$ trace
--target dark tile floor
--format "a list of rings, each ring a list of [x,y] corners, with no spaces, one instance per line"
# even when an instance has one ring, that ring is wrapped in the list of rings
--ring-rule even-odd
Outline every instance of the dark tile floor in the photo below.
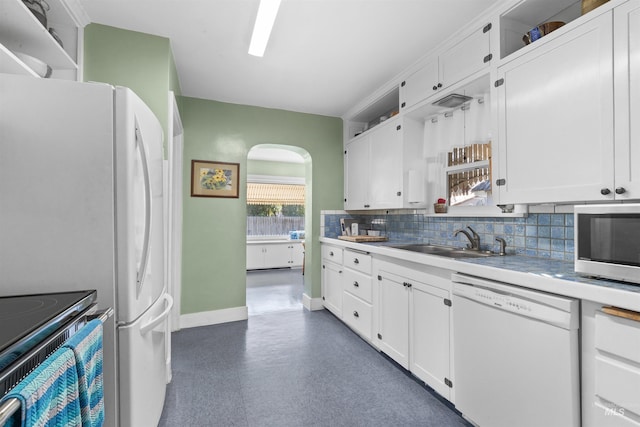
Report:
[[[173,381],[169,386],[160,426],[438,426],[469,426],[447,403],[432,394],[403,370],[362,340],[326,310],[311,312],[299,308],[291,309],[294,304],[287,300],[282,310],[275,310],[272,302],[265,308],[255,307],[257,315],[250,315],[249,320],[183,330],[172,334]]]

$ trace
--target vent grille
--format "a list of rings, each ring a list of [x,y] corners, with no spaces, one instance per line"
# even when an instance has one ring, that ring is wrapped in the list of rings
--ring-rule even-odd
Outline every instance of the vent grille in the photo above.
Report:
[[[468,96],[454,93],[446,96],[432,103],[432,105],[440,106],[450,108],[454,108],[459,106],[473,99],[473,98]]]

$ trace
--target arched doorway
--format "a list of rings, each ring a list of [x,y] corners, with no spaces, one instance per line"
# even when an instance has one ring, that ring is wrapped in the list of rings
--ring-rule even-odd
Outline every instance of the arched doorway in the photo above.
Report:
[[[310,183],[311,169],[311,157],[307,151],[298,147],[273,144],[262,144],[252,147],[247,156],[247,276],[246,299],[249,316],[280,311],[303,310],[302,299],[304,287],[304,231],[311,222],[310,197],[306,197],[310,192],[306,185]]]

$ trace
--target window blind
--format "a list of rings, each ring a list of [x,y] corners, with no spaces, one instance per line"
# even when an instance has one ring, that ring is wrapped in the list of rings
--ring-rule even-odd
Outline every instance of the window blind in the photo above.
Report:
[[[247,185],[247,204],[262,205],[305,205],[305,185],[286,184],[254,183],[250,182]]]

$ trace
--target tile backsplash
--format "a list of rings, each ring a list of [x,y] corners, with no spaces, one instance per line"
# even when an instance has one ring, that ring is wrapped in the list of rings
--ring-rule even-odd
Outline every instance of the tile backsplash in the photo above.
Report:
[[[390,240],[412,242],[418,241],[427,243],[463,247],[469,242],[463,234],[454,237],[454,231],[470,226],[480,235],[481,249],[499,251],[499,244],[495,239],[499,237],[507,241],[507,252],[545,258],[562,259],[569,261],[574,259],[574,214],[554,213],[534,213],[524,217],[458,217],[425,215],[418,213],[349,214],[343,211],[323,211],[321,216],[322,236],[336,238],[340,233],[340,218],[356,219],[360,225],[360,229],[371,229],[380,230],[382,235],[387,236]]]

